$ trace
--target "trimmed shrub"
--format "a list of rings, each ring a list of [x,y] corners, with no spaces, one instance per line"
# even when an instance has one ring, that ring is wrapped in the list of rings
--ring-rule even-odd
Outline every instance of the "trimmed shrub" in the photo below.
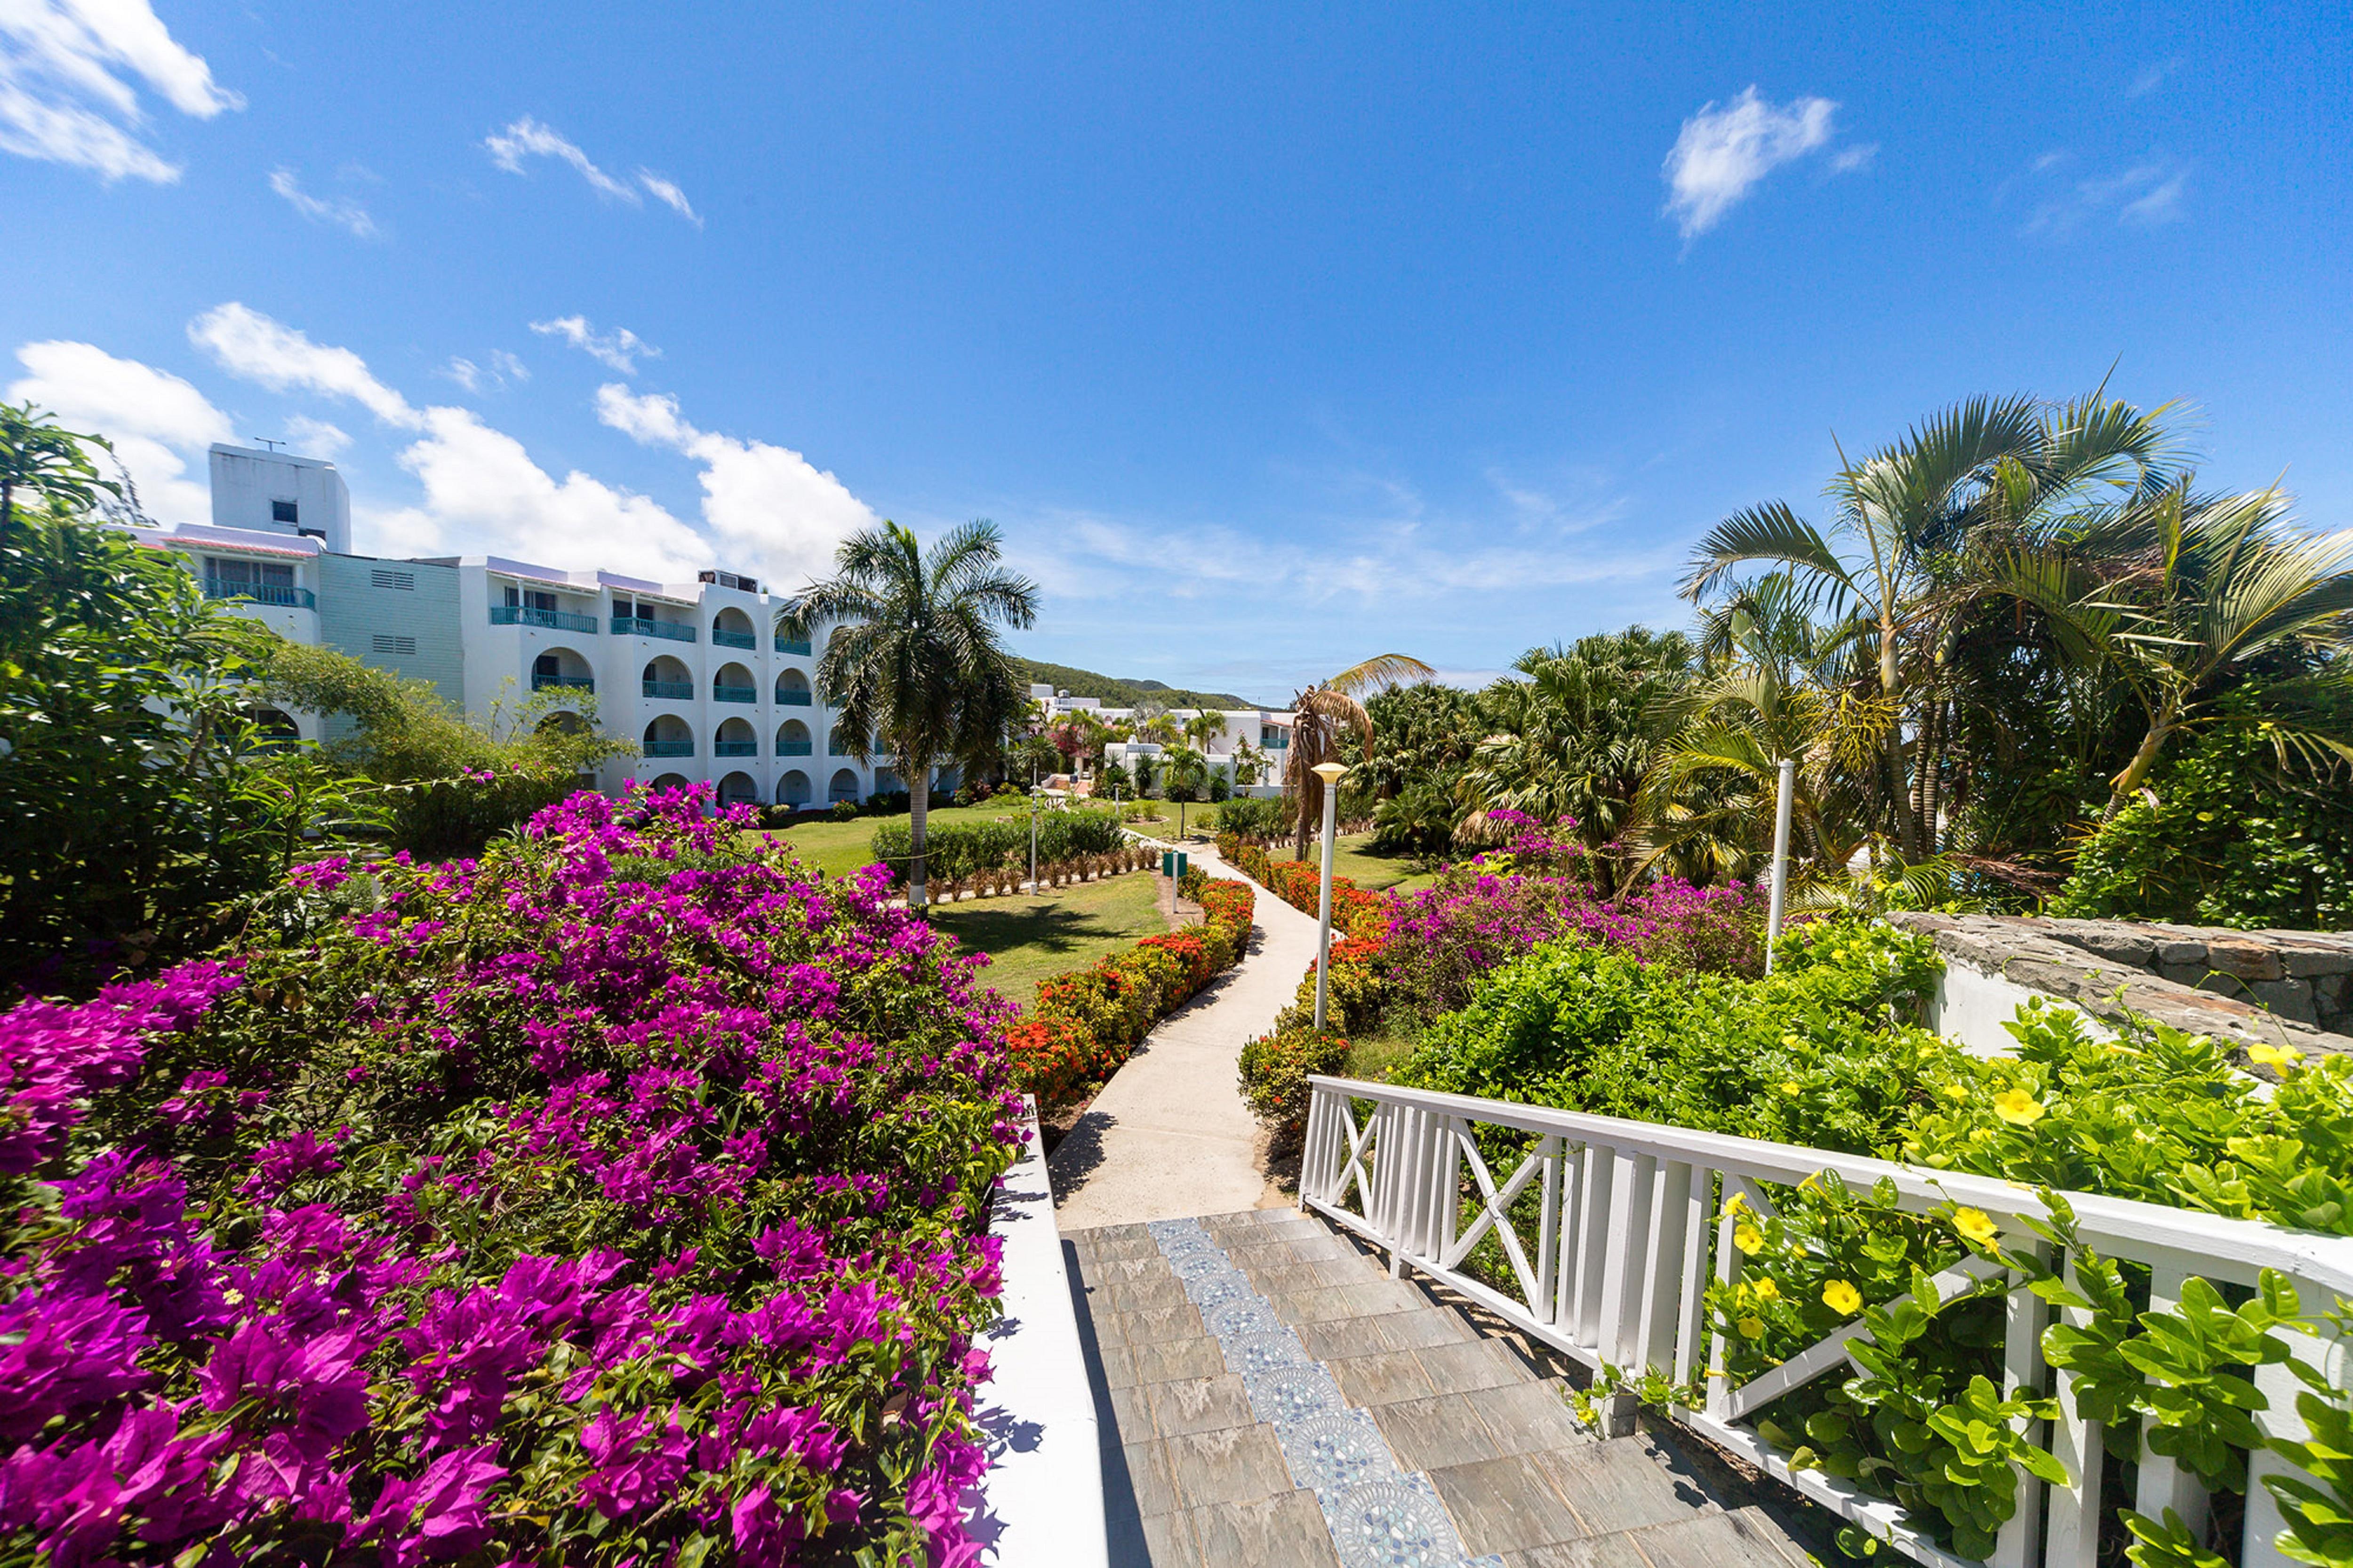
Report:
[[[1216,814],[1216,828],[1220,835],[1231,835],[1240,839],[1272,839],[1289,832],[1294,817],[1289,803],[1280,798],[1238,797],[1221,803]]]
[[[1240,1058],[1240,1082],[1243,1097],[1254,1113],[1271,1127],[1280,1143],[1295,1143],[1303,1132],[1312,1094],[1309,1075],[1337,1073],[1347,1060],[1350,1044],[1345,1037],[1328,1031],[1319,1036],[1310,1026],[1280,1029],[1246,1044]]]
[[[72,1008],[29,1001],[0,1018],[0,1561],[419,1563],[965,1560],[960,1497],[985,1468],[969,1403],[1000,1280],[986,1223],[993,1184],[1013,1154],[1003,1012],[923,923],[889,906],[881,872],[837,882],[812,876],[750,834],[748,807],[706,820],[709,786],[624,801],[579,795],[471,862],[304,867],[257,906],[239,949]]]

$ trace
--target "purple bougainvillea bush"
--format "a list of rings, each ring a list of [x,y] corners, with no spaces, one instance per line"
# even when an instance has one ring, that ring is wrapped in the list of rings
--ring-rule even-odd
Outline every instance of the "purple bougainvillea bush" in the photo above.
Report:
[[[828,881],[703,814],[703,791],[626,801],[583,795],[540,814],[524,837],[448,866],[313,864],[256,907],[248,938],[226,955],[70,1006],[26,1001],[0,1021],[0,1564],[636,1564],[969,1562],[959,1499],[984,1468],[970,1404],[999,1283],[987,1205],[1014,1145],[1000,1009],[924,924],[886,906],[882,875]]]

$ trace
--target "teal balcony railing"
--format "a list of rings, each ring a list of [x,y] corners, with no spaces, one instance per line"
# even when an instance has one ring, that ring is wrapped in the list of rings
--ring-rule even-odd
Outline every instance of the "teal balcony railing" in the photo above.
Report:
[[[813,742],[805,740],[799,741],[786,740],[777,742],[776,754],[779,756],[809,756],[813,754]]]
[[[594,692],[595,685],[594,678],[586,676],[568,676],[534,671],[532,682],[533,691],[554,689],[578,689]]]
[[[672,758],[691,757],[694,753],[694,743],[691,739],[646,742],[643,745],[643,754],[650,758]]]
[[[208,577],[203,580],[204,595],[213,599],[243,599],[280,607],[315,608],[315,595],[311,590],[292,586],[245,583]]]
[[[811,706],[813,702],[812,693],[807,689],[797,689],[780,688],[775,692],[775,700],[779,705],[791,706]]]
[[[714,757],[753,757],[758,754],[757,740],[732,740],[715,742],[712,748]]]
[[[1285,733],[1278,732],[1263,736],[1261,743],[1263,750],[1287,750],[1290,737]]]
[[[712,695],[714,701],[749,704],[757,701],[757,689],[751,686],[723,685],[714,684]]]
[[[698,639],[694,626],[644,617],[614,616],[610,626],[615,635],[632,635],[691,643]]]
[[[690,701],[693,700],[694,689],[691,682],[647,680],[642,683],[642,694],[647,698],[667,700]]]
[[[757,646],[756,637],[751,633],[714,627],[710,635],[712,645],[751,650]]]
[[[598,631],[597,619],[592,615],[518,605],[492,605],[488,614],[491,625],[516,625],[594,634]]]
[[[812,645],[807,639],[796,639],[778,634],[775,639],[775,649],[777,653],[806,657],[812,653]]]

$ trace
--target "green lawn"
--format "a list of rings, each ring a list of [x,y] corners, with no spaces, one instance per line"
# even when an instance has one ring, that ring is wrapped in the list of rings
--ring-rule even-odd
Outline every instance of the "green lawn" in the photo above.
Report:
[[[1170,927],[1157,906],[1158,878],[1149,873],[1130,873],[1089,883],[1075,884],[1039,895],[966,900],[934,908],[929,915],[934,928],[953,935],[968,950],[987,952],[993,961],[982,975],[983,982],[1027,1009],[1033,1004],[1038,981],[1086,966],[1099,957],[1142,936],[1166,932]]]
[[[877,829],[888,823],[907,824],[909,816],[902,814],[894,817],[863,816],[843,823],[822,820],[800,823],[787,829],[766,829],[768,837],[789,844],[797,856],[831,876],[846,876],[871,863],[871,841]],[[985,821],[1011,816],[1026,821],[1028,814],[1023,803],[993,801],[972,806],[935,808],[927,815],[929,824]]]
[[[1372,891],[1393,888],[1406,893],[1431,884],[1436,879],[1435,872],[1419,869],[1419,863],[1411,856],[1375,850],[1370,846],[1370,835],[1343,835],[1335,845],[1334,875],[1349,879],[1356,886]],[[1277,861],[1293,858],[1287,844],[1270,851]],[[1311,843],[1308,858],[1311,863],[1318,861],[1319,850]]]

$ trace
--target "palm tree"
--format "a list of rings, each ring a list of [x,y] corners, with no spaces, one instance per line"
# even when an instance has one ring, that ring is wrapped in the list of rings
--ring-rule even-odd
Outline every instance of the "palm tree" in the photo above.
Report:
[[[931,777],[937,763],[953,759],[970,770],[986,762],[1025,712],[1027,692],[1019,670],[999,641],[997,624],[1027,629],[1035,620],[1038,588],[1028,579],[1000,568],[1000,534],[993,523],[978,520],[949,532],[926,553],[912,531],[892,521],[851,536],[836,552],[836,577],[810,587],[782,619],[787,636],[807,637],[820,622],[836,626],[818,666],[818,683],[825,702],[841,710],[838,727],[862,763],[875,736],[886,743],[910,789],[912,816],[908,905],[920,910],[925,903],[925,836]]]
[[[1187,745],[1179,744],[1170,748],[1165,755],[1165,795],[1179,803],[1179,837],[1184,835],[1185,807],[1206,784],[1208,769],[1203,753]]]
[[[2004,585],[2045,613],[2060,630],[2063,650],[2118,668],[2146,712],[2142,738],[2112,784],[2109,816],[2143,787],[2168,739],[2180,731],[2225,720],[2212,703],[2228,688],[2227,677],[2284,644],[2298,643],[2325,651],[2353,648],[2353,529],[2317,538],[2287,531],[2289,498],[2275,489],[2224,497],[2196,497],[2184,479],[2156,497],[2115,508],[2047,548],[2014,552]],[[2302,726],[2287,715],[2259,718],[2282,749],[2353,756],[2345,738]]]
[[[1359,739],[1359,755],[1370,755],[1375,742],[1372,722],[1357,694],[1409,679],[1430,679],[1435,673],[1431,667],[1408,656],[1392,653],[1369,658],[1296,693],[1291,705],[1294,719],[1282,784],[1295,811],[1295,858],[1305,858],[1310,839],[1320,829],[1324,784],[1312,769],[1325,762],[1342,762],[1343,739],[1353,731]]]
[[[1950,740],[1954,638],[1962,616],[1991,592],[1998,560],[2017,543],[2048,539],[2094,497],[2153,496],[2172,482],[2173,439],[2163,423],[2165,406],[2147,413],[2105,395],[2105,387],[2070,404],[2046,405],[2028,397],[1978,398],[1952,406],[1860,463],[1844,459],[1827,489],[1834,517],[1825,531],[1778,501],[1745,510],[1720,522],[1696,547],[1683,590],[1696,602],[1745,562],[1765,562],[1788,573],[1798,590],[1874,650],[1876,696],[1903,714],[1883,735],[1879,807],[1907,858],[1933,850],[1940,814],[1941,757]],[[1858,549],[1843,552],[1832,541],[1852,541]]]

